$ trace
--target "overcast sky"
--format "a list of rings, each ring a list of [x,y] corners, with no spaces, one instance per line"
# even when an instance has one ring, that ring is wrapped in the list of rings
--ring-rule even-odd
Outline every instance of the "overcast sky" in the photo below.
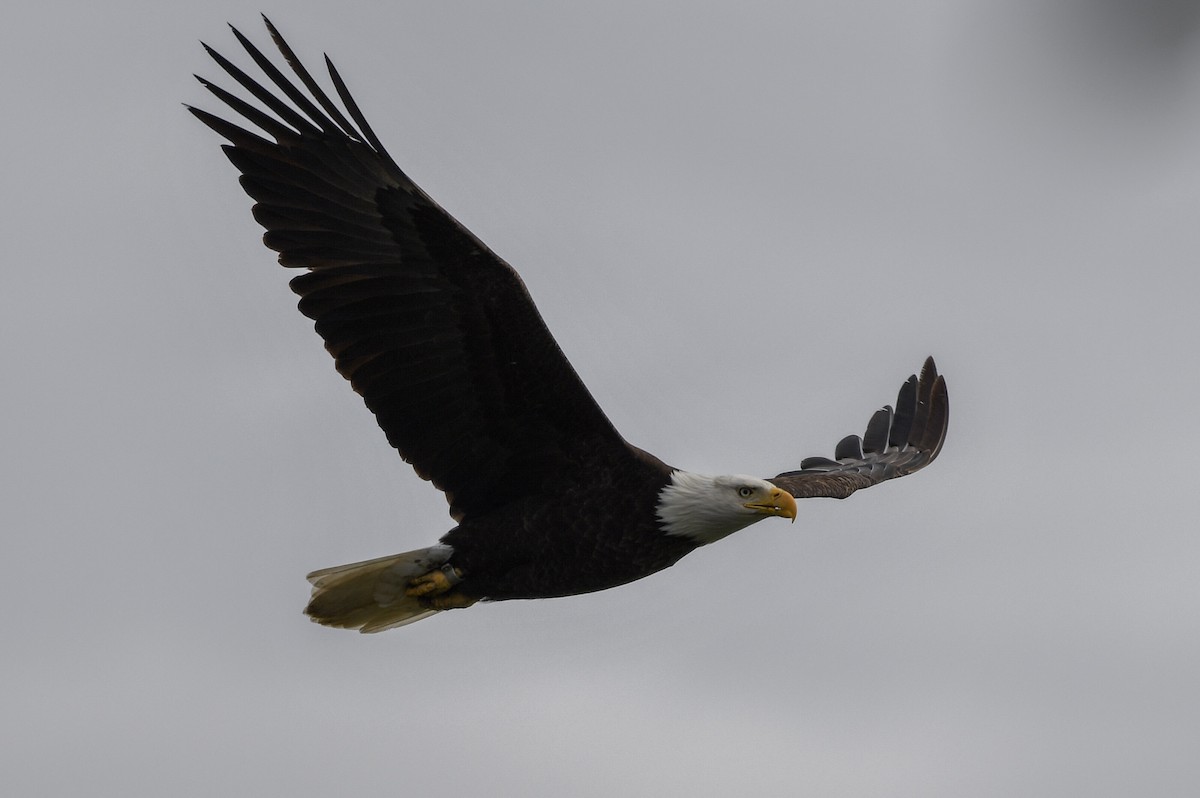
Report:
[[[839,501],[804,501],[795,525],[770,520],[688,557],[675,568],[623,588],[578,598],[476,606],[373,637],[322,628],[303,618],[307,570],[427,546],[451,526],[442,497],[397,458],[300,313],[215,137],[180,105],[219,106],[190,76],[220,77],[197,39],[248,65],[224,22],[269,45],[254,4],[117,1],[10,10],[1,29],[4,281],[0,309],[6,385],[0,418],[0,600],[6,608],[0,674],[0,776],[9,795],[454,795],[1187,796],[1200,781],[1200,543],[1196,478],[1200,275],[1200,5],[1162,0],[989,0],[831,3],[269,2],[262,6],[316,73],[328,51],[394,156],[423,187],[520,271],[563,348],[626,438],[681,468],[768,476],[834,450],[932,353],[950,382],[951,432],[941,458],[925,472]]]

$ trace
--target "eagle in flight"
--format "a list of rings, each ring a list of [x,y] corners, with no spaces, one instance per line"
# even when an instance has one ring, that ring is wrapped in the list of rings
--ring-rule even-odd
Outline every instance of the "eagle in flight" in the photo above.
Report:
[[[264,22],[299,86],[234,28],[233,33],[267,79],[260,83],[206,45],[214,61],[263,107],[258,107],[200,77],[202,85],[262,135],[189,105],[191,113],[229,142],[222,149],[238,171],[267,245],[283,266],[304,270],[289,283],[341,373],[357,391],[400,456],[446,495],[455,526],[428,548],[312,572],[308,615],[321,624],[376,633],[474,602],[566,596],[616,587],[667,568],[690,552],[768,517],[796,518],[798,497],[847,497],[854,491],[919,470],[938,457],[948,426],[948,391],[931,358],[901,388],[895,405],[874,412],[863,436],[846,436],[832,457],[803,458],[799,468],[765,479],[743,475],[710,476],[676,468],[625,441],[592,397],[545,325],[518,274],[415,184],[387,153],[327,57],[326,64],[341,107],[321,88],[268,19]]]

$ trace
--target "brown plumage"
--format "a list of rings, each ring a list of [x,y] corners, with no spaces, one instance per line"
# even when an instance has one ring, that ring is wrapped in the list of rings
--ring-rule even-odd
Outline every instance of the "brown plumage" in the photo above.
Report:
[[[241,185],[254,200],[253,215],[266,229],[264,240],[285,267],[306,269],[290,282],[343,376],[363,398],[394,448],[423,477],[445,492],[456,524],[435,547],[315,572],[309,614],[322,623],[376,631],[479,600],[562,596],[616,586],[668,567],[690,551],[769,515],[796,516],[793,497],[836,496],[917,470],[937,457],[949,420],[946,389],[931,360],[902,388],[896,409],[876,412],[863,439],[845,438],[832,459],[812,458],[769,481],[746,477],[703,477],[674,469],[623,440],[560,351],[516,272],[418,188],[386,152],[327,58],[328,70],[345,113],[323,91],[268,20],[268,31],[304,89],[295,85],[237,30],[233,33],[279,94],[275,94],[208,47],[218,65],[271,113],[261,110],[201,78],[201,84],[269,139],[196,108],[188,110],[226,139],[225,153],[242,174]]]
[[[915,472],[934,460],[942,449],[948,426],[948,396],[945,379],[938,375],[932,357],[926,359],[919,379],[914,375],[907,380],[899,392],[895,409],[890,406],[878,410],[871,418],[864,436],[851,435],[841,440],[835,450],[834,458],[812,457],[803,459],[800,470],[781,473],[769,481],[798,498],[821,497],[845,498],[857,490]]]

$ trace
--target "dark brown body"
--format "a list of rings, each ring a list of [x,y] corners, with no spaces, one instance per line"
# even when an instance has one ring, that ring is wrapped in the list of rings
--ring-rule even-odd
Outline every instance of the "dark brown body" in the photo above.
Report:
[[[581,454],[558,473],[548,476],[543,489],[475,520],[466,521],[441,538],[455,550],[449,562],[466,574],[457,590],[472,598],[493,600],[554,597],[597,591],[630,582],[671,566],[697,546],[683,537],[666,535],[659,526],[655,512],[659,493],[670,477],[671,469],[649,455],[631,448],[622,453],[605,446]]]

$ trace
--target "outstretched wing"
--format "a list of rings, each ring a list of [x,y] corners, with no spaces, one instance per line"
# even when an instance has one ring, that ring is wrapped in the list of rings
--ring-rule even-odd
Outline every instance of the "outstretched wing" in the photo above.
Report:
[[[328,71],[345,112],[322,90],[265,16],[271,36],[307,94],[234,28],[235,36],[274,87],[266,88],[210,48],[212,58],[270,114],[199,77],[201,83],[243,119],[268,134],[270,140],[197,108],[188,110],[231,143],[222,148],[242,174],[241,185],[255,201],[253,215],[266,229],[264,244],[278,252],[281,265],[307,270],[290,282],[303,313],[313,319],[340,372],[362,396],[391,443],[418,473],[446,492],[453,515],[458,521],[538,489],[545,476],[560,468],[567,451],[583,447],[626,446],[557,346],[516,272],[416,186],[385,151],[327,57]]]
[[[811,457],[802,461],[800,470],[783,473],[768,480],[797,498],[820,497],[845,498],[857,490],[912,473],[931,463],[940,452],[947,432],[949,409],[945,379],[938,375],[933,359],[928,357],[919,377],[911,376],[900,389],[895,409],[887,405],[873,415],[863,436],[850,435],[837,444],[834,459]]]

